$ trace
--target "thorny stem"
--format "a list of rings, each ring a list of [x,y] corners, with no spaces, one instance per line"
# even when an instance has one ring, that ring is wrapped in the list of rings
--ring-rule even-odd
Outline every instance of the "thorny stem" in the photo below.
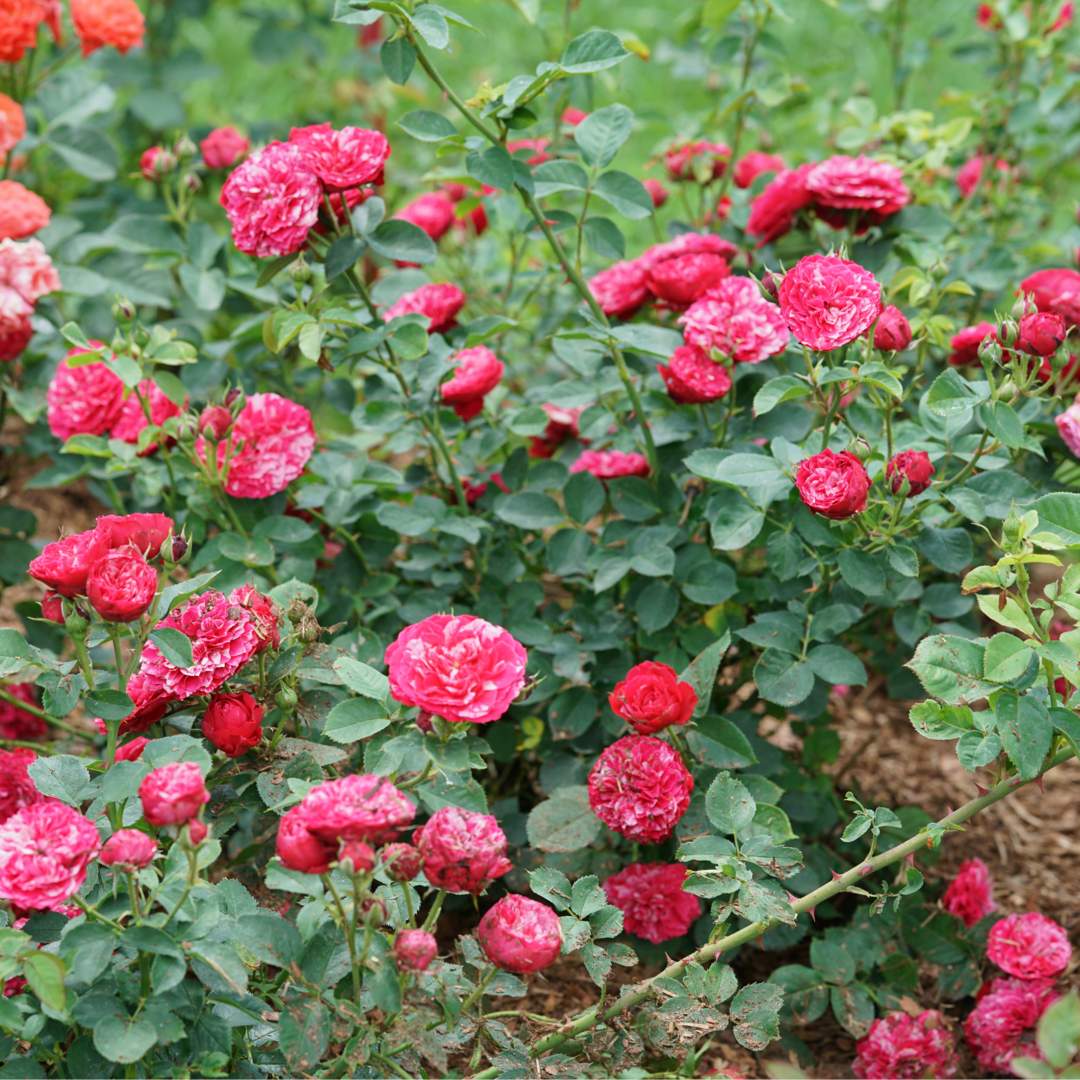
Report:
[[[602,1022],[606,1022],[628,1008],[639,1004],[650,996],[654,979],[680,978],[690,963],[706,964],[721,954],[757,938],[780,923],[779,918],[754,923],[715,942],[707,944],[683,960],[669,965],[655,977],[642,983],[638,990],[621,998],[603,1013],[595,1006],[559,1030],[538,1041],[530,1050],[530,1055],[535,1057],[562,1044],[572,1037]],[[870,873],[882,870],[930,843],[930,837],[922,832],[907,841],[860,864],[827,884],[792,903],[791,908],[796,913],[807,912],[853,885],[857,885]],[[940,820],[942,826],[959,825],[1030,782],[1010,776],[982,795]],[[1066,748],[1054,755],[1044,772],[1074,757],[1073,748]],[[473,1080],[492,1080],[499,1075],[499,1069],[494,1067],[476,1074]]]

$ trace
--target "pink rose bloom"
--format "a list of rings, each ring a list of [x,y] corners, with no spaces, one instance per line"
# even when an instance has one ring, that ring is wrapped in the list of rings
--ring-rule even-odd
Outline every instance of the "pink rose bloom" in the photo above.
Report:
[[[475,616],[436,614],[403,629],[386,650],[389,680],[394,698],[406,706],[415,706],[451,722],[489,723],[502,717],[524,687],[526,679],[527,652],[508,631]]]
[[[1009,974],[1022,979],[1052,978],[1064,970],[1073,954],[1066,930],[1053,920],[1037,912],[1031,912],[1024,914],[1012,914],[997,922],[991,930],[987,942],[987,958]]]
[[[662,183],[657,179],[653,178],[649,178],[642,181],[643,185],[649,194],[655,210],[661,208],[667,201],[669,197],[669,193]]]
[[[1038,271],[1025,278],[1017,291],[1018,295],[1031,295],[1039,311],[1043,312],[1050,311],[1061,315],[1069,326],[1080,326],[1080,272],[1066,268],[1053,268]]]
[[[731,277],[722,281],[692,305],[678,321],[682,327],[686,343],[708,351],[716,349],[738,362],[757,363],[784,350],[790,337],[783,315],[777,307],[763,298],[757,285],[749,277]]]
[[[459,363],[451,379],[441,385],[441,394],[443,403],[450,406],[460,419],[467,421],[479,414],[483,407],[484,396],[497,386],[506,368],[490,349],[481,345],[461,350],[451,357],[450,361]]]
[[[402,883],[414,880],[418,875],[421,869],[422,859],[419,852],[413,845],[402,842],[396,842],[388,845],[381,850],[380,857],[386,874],[393,881]]]
[[[167,515],[152,513],[135,513],[126,515],[104,515],[96,519],[96,532],[106,539],[111,550],[133,548],[149,560],[156,560],[165,541],[175,533],[175,523]]]
[[[893,494],[899,494],[906,480],[908,484],[908,497],[918,496],[931,485],[931,479],[935,472],[928,453],[924,451],[907,450],[895,455],[886,465],[886,479],[890,484]]]
[[[170,417],[179,416],[183,410],[165,395],[152,380],[143,380],[138,387],[139,392],[149,405],[151,417],[148,422],[142,403],[136,393],[132,392],[125,402],[118,420],[113,427],[109,437],[133,444],[137,444],[140,432],[150,424],[160,427]],[[158,448],[156,442],[149,445],[142,451],[140,456],[147,456]]]
[[[608,901],[623,913],[623,927],[628,932],[656,944],[685,935],[701,912],[700,900],[682,889],[688,870],[683,864],[633,863],[608,878],[603,885]]]
[[[549,418],[547,426],[542,436],[532,436],[529,452],[531,457],[551,458],[558,446],[571,437],[580,438],[579,423],[581,414],[585,411],[585,407],[563,407],[544,402],[541,406]]]
[[[897,166],[862,155],[854,159],[845,155],[835,155],[811,169],[805,180],[806,189],[814,196],[818,216],[837,229],[847,227],[849,211],[857,211],[857,224],[863,227],[879,223],[886,217],[899,211],[910,201],[910,191],[904,183],[902,170]]]
[[[143,751],[149,740],[144,737],[140,736],[116,748],[115,761],[134,761],[140,759]]]
[[[1080,459],[1080,403],[1074,402],[1066,411],[1055,418],[1055,423],[1062,439],[1070,451]]]
[[[225,490],[233,497],[255,499],[267,498],[282,491],[302,474],[315,446],[315,433],[311,414],[305,407],[273,393],[261,393],[250,396],[230,431],[231,455],[225,442],[216,443],[217,468],[224,469],[229,458]],[[207,442],[203,436],[196,441],[196,451],[202,460],[207,460]]]
[[[87,353],[86,349],[75,347],[59,363],[47,391],[47,418],[50,429],[54,436],[65,442],[76,434],[104,435],[119,419],[123,410],[126,389],[122,381],[105,363],[98,361],[70,368],[66,362],[69,357]],[[101,342],[91,341],[91,345],[96,349],[106,348]]]
[[[863,464],[855,455],[846,450],[838,454],[827,449],[800,462],[796,471],[795,484],[803,503],[814,513],[823,515],[833,520],[844,520],[864,510],[867,504],[866,498],[871,482]]]
[[[415,225],[427,234],[433,241],[437,241],[449,231],[454,222],[455,215],[454,202],[442,192],[429,192],[418,197],[394,214],[394,218],[407,221]]]
[[[753,200],[746,228],[747,233],[760,237],[758,247],[780,238],[792,229],[796,212],[812,204],[814,197],[806,187],[807,177],[815,167],[811,162],[792,170],[782,170]]]
[[[156,595],[158,583],[157,573],[139,554],[129,551],[110,551],[90,568],[87,583],[87,598],[92,608],[104,621],[128,623],[141,618],[150,608]]]
[[[649,271],[648,288],[655,297],[669,308],[681,310],[686,308],[730,275],[730,267],[723,257],[715,254],[695,253],[664,260]]]
[[[0,739],[23,741],[35,741],[48,738],[50,729],[47,723],[38,716],[4,700],[0,700]],[[29,705],[37,705],[33,684],[29,683],[5,684],[6,691]],[[0,802],[4,798],[0,792]]]
[[[388,322],[399,316],[416,313],[424,315],[430,320],[428,328],[430,333],[442,333],[456,325],[456,319],[466,302],[466,295],[458,286],[448,283],[425,285],[414,291],[404,295],[383,314],[384,321]]]
[[[259,592],[251,585],[242,585],[230,593],[229,599],[248,613],[253,621],[260,644],[256,650],[257,654],[268,649],[278,649],[280,645],[280,635],[278,625],[282,613],[275,601]]]
[[[11,288],[32,308],[42,296],[59,290],[61,286],[59,276],[41,241],[32,239],[22,244],[8,238],[0,242],[0,288]]]
[[[220,201],[231,223],[233,240],[238,250],[262,258],[293,254],[304,246],[309,231],[316,224],[322,201],[322,187],[317,176],[310,170],[304,152],[297,145],[275,142],[250,157],[231,173],[222,189]]]
[[[305,163],[328,191],[340,191],[368,184],[380,184],[385,163],[392,152],[385,136],[379,131],[354,127],[333,130],[329,123],[291,130],[289,143],[300,148]]]
[[[550,160],[552,155],[547,152],[547,148],[550,144],[550,140],[543,138],[528,138],[510,141],[506,145],[508,152],[513,155],[520,151],[532,151],[531,155],[526,160],[526,164],[533,167]]]
[[[587,283],[594,299],[607,317],[624,320],[632,317],[648,300],[650,296],[648,285],[648,267],[640,260],[616,262],[590,279]]]
[[[159,146],[154,146],[145,150],[140,157],[140,171],[143,178],[152,182],[156,182],[166,177],[176,166],[177,160],[173,154]]]
[[[963,1023],[964,1033],[983,1075],[1013,1075],[1012,1060],[1020,1055],[1042,1060],[1042,1056],[1034,1037],[1036,1027],[1042,1015],[1060,996],[1049,979],[1024,980],[1012,978],[995,978],[979,993],[977,1005]]]
[[[285,866],[300,873],[321,874],[329,872],[331,862],[335,861],[337,856],[337,845],[328,843],[309,831],[304,823],[304,812],[298,804],[285,813],[279,824],[276,840],[276,855]]]
[[[942,906],[948,912],[958,916],[968,928],[998,908],[992,897],[994,882],[986,865],[981,859],[963,860],[956,876],[947,888],[942,898]]]
[[[105,843],[99,855],[99,861],[121,873],[133,873],[148,866],[158,854],[157,843],[143,831],[132,828],[115,831]]]
[[[639,453],[635,452],[626,453],[618,450],[602,451],[585,450],[570,467],[570,473],[586,471],[602,480],[631,476],[647,477],[651,471],[647,459]]]
[[[235,127],[227,126],[214,130],[199,143],[205,165],[212,170],[221,170],[233,167],[246,157],[250,149],[250,139],[240,134]]]
[[[875,1019],[867,1036],[857,1042],[852,1071],[857,1080],[919,1080],[923,1077],[950,1078],[957,1076],[958,1064],[954,1041],[945,1028],[940,1012],[928,1009],[915,1018],[899,1012]]]
[[[567,106],[563,111],[561,115],[561,123],[569,127],[575,127],[588,118],[589,114],[573,106]]]
[[[438,946],[436,938],[431,934],[423,930],[405,928],[397,931],[390,954],[399,970],[405,972],[425,972],[437,956]]]
[[[564,937],[559,918],[551,908],[528,897],[512,894],[501,898],[481,919],[478,929],[478,940],[487,959],[501,969],[520,974],[536,972],[553,964],[560,954]]]
[[[139,794],[145,819],[151,826],[160,827],[185,824],[197,815],[203,805],[211,800],[201,770],[195,762],[182,761],[167,764],[156,768],[143,779],[140,785]]]
[[[164,691],[157,677],[148,677],[141,668],[128,681],[127,692],[135,706],[133,712],[121,722],[119,729],[121,735],[146,731],[154,724],[164,718],[170,704],[178,699],[173,695]],[[103,735],[107,733],[104,721],[95,720],[99,732]]]
[[[46,800],[46,796],[41,794],[28,774],[28,768],[38,757],[32,749],[19,747],[9,751],[0,749],[0,825],[21,810]]]
[[[322,783],[311,789],[301,802],[299,819],[307,830],[324,841],[363,841],[377,845],[395,840],[400,832],[411,824],[415,815],[415,806],[385,777],[363,774],[350,774],[339,779]]]
[[[28,569],[29,575],[64,597],[72,599],[85,593],[89,573],[92,566],[112,549],[107,538],[95,529],[70,535],[57,542],[47,544],[41,555],[30,562]]]
[[[909,321],[900,309],[892,305],[887,305],[879,317],[874,329],[873,343],[875,348],[881,351],[904,351],[911,345],[912,333]]]
[[[494,817],[464,810],[450,805],[439,810],[420,828],[414,832],[413,841],[422,856],[424,873],[430,883],[449,892],[480,894],[496,879],[513,868],[507,857],[507,840]]]
[[[0,238],[24,239],[50,223],[51,211],[43,199],[20,183],[12,180],[0,180]]]
[[[749,188],[757,177],[764,173],[778,173],[785,169],[784,159],[779,155],[774,155],[758,150],[748,152],[735,165],[733,176],[736,186],[742,189]]]
[[[953,366],[963,366],[979,361],[979,347],[986,338],[996,339],[996,329],[993,324],[984,321],[973,327],[964,328],[951,338],[950,344],[952,349],[948,362]]]
[[[688,808],[694,782],[677,752],[667,743],[655,737],[632,735],[621,738],[601,753],[588,778],[589,803],[602,822],[629,839],[641,843],[656,843],[666,840]]]
[[[101,842],[96,828],[85,816],[55,798],[22,808],[0,825],[0,896],[21,908],[50,909],[76,894],[85,880],[87,867],[100,850]]]
[[[211,694],[242,668],[258,652],[259,640],[256,626],[249,613],[233,603],[231,599],[213,590],[192,597],[170,613],[158,626],[178,629],[192,640],[193,664],[186,668],[175,667],[150,640],[144,646],[135,686],[129,685],[128,692],[137,705],[152,699],[183,700],[193,696]]]
[[[968,198],[977,187],[990,160],[989,156],[981,155],[975,155],[966,162],[957,172],[955,179],[963,198]],[[994,165],[995,169],[1006,176],[1010,173],[1009,163],[1003,159],[998,159]]]
[[[712,360],[704,350],[694,345],[684,345],[677,348],[668,362],[668,366],[658,365],[657,369],[665,383],[667,391],[672,400],[680,404],[699,404],[716,400],[727,394],[732,384],[730,375],[723,365]]]
[[[780,311],[789,328],[801,344],[820,351],[830,351],[855,340],[871,327],[884,309],[881,297],[881,286],[870,272],[853,262],[833,256],[812,255],[803,258],[785,275],[779,287]]]
[[[663,156],[664,167],[670,179],[677,181],[695,179],[700,175],[704,178],[705,182],[722,176],[731,157],[731,149],[726,143],[713,143],[706,140],[691,140],[672,146]]]
[[[737,255],[738,249],[735,245],[713,233],[686,232],[679,235],[672,240],[653,245],[645,250],[635,261],[650,270],[654,270],[664,262],[695,254],[708,254],[717,255],[729,262]]]
[[[33,336],[34,330],[28,314],[21,310],[24,302],[11,290],[0,290],[0,362],[10,362],[16,360],[28,346]]]

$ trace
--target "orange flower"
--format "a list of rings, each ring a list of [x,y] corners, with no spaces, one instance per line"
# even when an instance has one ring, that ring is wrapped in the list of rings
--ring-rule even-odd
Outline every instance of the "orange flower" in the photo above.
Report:
[[[142,47],[145,24],[144,17],[134,0],[71,0],[70,11],[76,32],[82,43],[82,53],[84,57],[100,48],[111,45],[124,55],[132,48]]]
[[[26,50],[34,48],[37,43],[37,28],[45,16],[45,11],[40,0],[5,0],[0,6],[0,62],[15,63],[22,59]]]
[[[0,163],[4,160],[13,147],[22,139],[26,131],[26,124],[23,109],[19,104],[0,92]]]
[[[21,184],[15,181],[3,180],[0,184],[0,240],[9,238],[18,240],[29,236],[48,224],[51,213],[46,203],[36,194],[28,190]]]

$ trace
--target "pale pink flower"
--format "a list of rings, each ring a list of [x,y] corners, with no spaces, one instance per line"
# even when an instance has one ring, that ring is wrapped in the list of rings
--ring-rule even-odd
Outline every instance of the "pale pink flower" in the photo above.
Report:
[[[5,238],[0,244],[0,287],[11,288],[32,308],[40,298],[61,288],[60,278],[41,241],[34,239],[21,243]]]

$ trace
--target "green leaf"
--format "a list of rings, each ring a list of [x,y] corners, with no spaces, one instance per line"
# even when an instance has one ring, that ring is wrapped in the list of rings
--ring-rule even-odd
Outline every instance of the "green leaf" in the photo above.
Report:
[[[706,0],[701,15],[701,26],[708,28],[720,27],[738,8],[741,0]]]
[[[445,50],[449,44],[449,28],[446,18],[429,3],[416,8],[412,15],[412,22],[416,29],[427,45],[434,49]]]
[[[184,290],[198,309],[212,313],[220,308],[225,296],[226,282],[224,272],[218,268],[200,269],[188,263],[182,263],[179,268],[179,277]]]
[[[1000,736],[996,733],[985,734],[976,730],[963,732],[958,741],[956,747],[958,758],[966,771],[973,772],[988,765],[997,758],[1003,748]]]
[[[813,391],[805,380],[794,376],[786,375],[769,380],[755,395],[753,406],[754,416],[764,416],[781,403],[808,395]]]
[[[335,706],[327,715],[323,733],[336,742],[344,744],[358,742],[378,733],[388,727],[392,720],[386,715],[387,707],[383,702],[366,698],[350,698]]]
[[[28,773],[38,791],[43,795],[59,799],[71,806],[78,807],[81,801],[79,797],[89,781],[89,773],[84,763],[78,758],[71,755],[56,755],[49,757],[40,756],[28,766]]]
[[[705,765],[722,769],[734,769],[743,768],[756,763],[757,759],[749,742],[739,727],[727,718],[706,716],[699,718],[694,727],[687,732],[687,742],[691,752]]]
[[[862,1038],[867,1035],[875,1018],[874,1002],[869,992],[861,985],[833,987],[830,992],[830,1001],[837,1020],[854,1038]]]
[[[344,657],[334,662],[333,667],[349,687],[365,697],[370,698],[385,704],[391,697],[390,681],[387,677],[372,667],[350,657]]]
[[[584,470],[571,475],[563,491],[564,506],[569,517],[580,524],[584,524],[602,510],[606,499],[606,492],[602,482],[590,473]]]
[[[482,151],[470,151],[466,156],[466,169],[469,175],[481,183],[507,192],[513,188],[515,180],[514,164],[508,151],[502,146],[492,146]]]
[[[691,472],[710,480],[742,488],[756,488],[763,485],[779,484],[789,480],[773,457],[762,454],[729,454],[724,451],[707,449],[695,451],[683,462]]]
[[[587,786],[574,785],[558,789],[550,799],[537,805],[528,815],[526,829],[530,845],[543,851],[554,852],[575,852],[587,847],[599,835],[601,824],[590,806]]]
[[[150,640],[154,643],[168,662],[178,668],[190,668],[194,662],[191,638],[175,627],[157,627],[149,633]]]
[[[989,391],[986,383],[982,383],[980,390],[973,384],[968,382],[953,368],[949,368],[938,376],[928,390],[924,401],[929,410],[939,416],[946,417],[956,416],[986,400]]]
[[[603,199],[622,215],[633,220],[639,220],[651,216],[654,211],[651,197],[639,179],[619,170],[611,170],[599,176],[593,186],[593,194]]]
[[[710,521],[712,542],[717,549],[725,551],[736,551],[745,548],[758,536],[765,522],[765,514],[747,501],[738,502],[732,501],[721,504],[716,514]]]
[[[1056,1070],[1063,1070],[1076,1053],[1080,1042],[1080,998],[1074,990],[1048,1007],[1040,1019],[1037,1030],[1038,1045],[1050,1065]]]
[[[723,771],[711,784],[706,794],[706,811],[711,822],[721,834],[730,835],[736,834],[753,820],[756,809],[755,801],[746,787],[739,781]]]
[[[529,871],[530,885],[531,891],[540,897],[547,900],[558,910],[565,910],[569,908],[572,896],[572,890],[569,880],[560,871],[545,866]]]
[[[773,1040],[779,1037],[779,1012],[783,1002],[783,992],[780,987],[771,983],[757,983],[744,986],[732,1001],[729,1011],[736,1040],[743,1046],[754,1052],[760,1052]]]
[[[984,646],[964,638],[944,635],[932,635],[920,641],[913,657],[906,665],[914,672],[928,693],[949,704],[966,705],[987,696],[995,689],[994,685],[984,680]]]
[[[429,265],[435,261],[437,254],[437,249],[433,240],[417,226],[410,222],[399,219],[390,219],[381,223],[376,229],[367,235],[366,239],[372,250],[386,258],[425,265]]]
[[[934,740],[949,740],[958,738],[972,729],[973,721],[971,710],[965,706],[944,706],[934,701],[927,701],[912,706],[909,717],[915,729],[924,737]]]
[[[986,646],[984,657],[984,676],[988,681],[996,683],[1005,683],[1013,681],[1023,675],[1033,654],[1032,648],[1013,634],[1001,633],[994,635]]]
[[[558,64],[566,74],[587,74],[606,69],[618,64],[631,55],[616,35],[607,30],[591,30],[571,40]]]
[[[1053,729],[1046,706],[1031,696],[1007,692],[997,699],[995,710],[998,721],[997,727],[1004,749],[1016,766],[1022,780],[1033,780],[1041,772],[1053,738]]]
[[[723,657],[730,645],[730,636],[726,631],[721,638],[702,651],[678,676],[679,681],[688,683],[693,686],[698,698],[693,717],[703,716],[708,712],[719,666]]]
[[[105,772],[101,779],[100,795],[106,804],[117,804],[137,796],[141,782],[150,771],[150,766],[140,761],[116,761]]]
[[[1080,547],[1080,494],[1059,492],[1038,498],[1031,506],[1038,512],[1040,529],[1050,532],[1059,538],[1070,548]]]
[[[380,52],[380,59],[385,75],[396,85],[405,85],[411,75],[417,59],[417,52],[405,37],[395,37],[384,40]]]
[[[782,987],[784,994],[784,1003],[780,1013],[781,1019],[785,1026],[802,1026],[813,1023],[823,1015],[829,1004],[828,989],[819,973],[813,969],[802,965],[794,964],[780,967],[770,975],[770,981]]]
[[[790,708],[805,700],[814,688],[814,673],[808,664],[785,652],[775,649],[766,649],[754,669],[754,678],[760,694],[767,700]]]
[[[325,275],[328,282],[333,280],[351,268],[358,260],[365,250],[366,242],[357,237],[350,235],[344,235],[335,240],[327,251],[324,262]]]
[[[587,173],[575,162],[564,159],[552,159],[535,167],[533,174],[536,196],[542,199],[556,193],[567,191],[586,191],[590,185]]]
[[[979,410],[979,416],[990,432],[1011,449],[1018,449],[1022,446],[1024,435],[1024,425],[1011,406],[1002,401],[984,403]]]
[[[364,980],[365,989],[371,994],[374,1004],[390,1016],[401,1010],[401,990],[396,967],[387,957],[373,975],[366,976]]]
[[[626,251],[626,243],[624,235],[617,225],[608,218],[595,216],[587,218],[582,227],[585,239],[591,249],[602,258],[620,260],[624,258]]]
[[[868,596],[878,596],[884,592],[886,579],[878,557],[871,553],[853,548],[843,548],[838,555],[838,564],[844,581],[854,589]]]
[[[834,685],[866,685],[867,677],[864,665],[850,650],[837,645],[818,645],[807,654],[807,662],[814,674],[825,681]]]
[[[613,104],[590,113],[575,129],[574,136],[587,165],[597,168],[604,168],[611,162],[632,132],[634,116],[633,111],[623,104]],[[650,214],[652,209],[650,200]]]
[[[66,993],[64,984],[65,966],[58,957],[50,953],[36,951],[25,955],[22,959],[24,976],[34,994],[47,1006],[54,1011],[61,1012],[65,1011]]]
[[[114,721],[122,720],[131,714],[134,709],[134,702],[127,694],[118,690],[107,689],[92,691],[84,696],[84,710],[91,716]]]
[[[537,530],[563,524],[565,520],[565,516],[555,500],[550,496],[540,492],[524,491],[502,497],[496,505],[495,513],[501,520],[524,529]]]
[[[802,543],[795,531],[779,531],[770,536],[766,545],[766,560],[769,567],[780,581],[788,581],[798,576],[799,569],[805,556]]]
[[[103,133],[93,126],[75,127],[62,125],[49,132],[45,143],[60,156],[68,167],[80,175],[92,181],[103,182],[114,180],[117,176],[119,167],[119,157],[116,150]]]
[[[280,1014],[279,1027],[279,1046],[287,1065],[294,1075],[309,1074],[315,1070],[329,1046],[333,1018],[325,1003],[317,999],[302,997],[287,1001]]]
[[[145,1020],[137,1020],[127,1017],[107,1016],[94,1027],[93,1036],[94,1045],[100,1054],[110,1061],[126,1064],[137,1062],[145,1056],[157,1043],[157,1031],[153,1024]]]
[[[949,573],[959,573],[973,561],[973,548],[970,534],[964,528],[940,529],[926,526],[919,535],[917,542],[919,550],[936,566]]]
[[[236,935],[241,944],[257,959],[284,970],[288,969],[293,960],[298,960],[303,950],[303,943],[299,932],[294,925],[276,914],[264,911],[243,915],[237,920]]]
[[[679,595],[678,590],[662,581],[655,581],[642,591],[638,598],[636,613],[638,623],[641,628],[650,633],[663,629],[671,623],[678,611],[679,603]]]
[[[398,126],[415,138],[427,142],[436,142],[456,136],[458,132],[454,124],[440,113],[426,109],[418,109],[407,113],[397,121]]]

